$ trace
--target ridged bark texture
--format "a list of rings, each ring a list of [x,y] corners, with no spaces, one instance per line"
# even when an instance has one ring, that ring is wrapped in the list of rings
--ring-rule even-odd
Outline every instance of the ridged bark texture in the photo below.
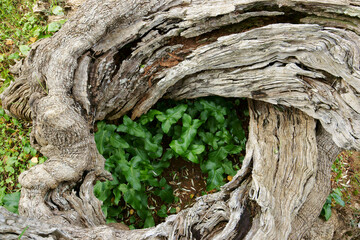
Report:
[[[51,38],[36,42],[20,69],[18,79],[2,94],[3,107],[13,115],[33,121],[32,144],[49,158],[44,164],[36,166],[22,174],[19,179],[23,188],[19,207],[21,215],[46,221],[61,232],[68,235],[70,239],[91,239],[95,236],[105,239],[287,239],[300,239],[318,215],[328,193],[328,181],[331,162],[340,148],[360,150],[360,68],[360,5],[359,1],[325,0],[281,0],[276,1],[264,0],[139,0],[105,1],[87,0],[60,31]],[[115,119],[127,113],[136,118],[150,109],[162,97],[177,99],[202,97],[210,95],[250,98],[251,119],[247,151],[243,166],[234,179],[218,193],[200,198],[191,209],[183,210],[155,228],[128,232],[101,226],[105,221],[100,202],[91,193],[95,180],[111,179],[111,175],[104,170],[104,159],[97,151],[93,135],[94,121],[105,119]],[[17,221],[24,221],[19,219],[14,222],[13,232],[0,226],[0,233],[18,234]],[[2,212],[0,220],[12,217]]]

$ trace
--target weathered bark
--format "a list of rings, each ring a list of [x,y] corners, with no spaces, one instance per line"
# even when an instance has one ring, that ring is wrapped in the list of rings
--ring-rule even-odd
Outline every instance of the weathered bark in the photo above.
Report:
[[[88,0],[54,37],[36,43],[21,68],[21,74],[2,96],[3,107],[16,116],[33,120],[32,144],[49,158],[45,163],[34,167],[20,176],[22,191],[19,209],[21,215],[46,221],[61,232],[65,232],[69,238],[88,239],[96,237],[108,239],[150,239],[154,237],[169,239],[299,239],[318,215],[329,190],[328,182],[331,162],[340,148],[360,149],[360,108],[359,29],[360,3],[356,1],[325,0],[309,1],[210,0],[194,1],[169,0],[153,1],[102,1]],[[152,229],[127,232],[101,226],[105,220],[100,208],[101,204],[94,196],[92,190],[95,180],[111,179],[111,175],[104,170],[104,159],[97,151],[93,136],[93,125],[96,120],[117,118],[131,111],[133,119],[147,111],[162,97],[178,99],[208,96],[217,95],[227,97],[246,97],[257,101],[250,101],[250,129],[246,155],[243,166],[234,179],[218,193],[200,198],[193,207],[168,218],[166,222]],[[0,227],[0,233],[20,233],[16,221],[12,231]],[[93,227],[86,230],[80,227]]]
[[[150,239],[154,237],[161,239],[263,239],[267,237],[271,239],[287,239],[292,229],[293,220],[300,217],[317,216],[324,201],[315,201],[307,196],[313,194],[314,189],[324,191],[326,195],[319,194],[321,198],[329,194],[326,189],[318,189],[315,183],[320,182],[318,176],[330,170],[330,161],[325,157],[318,161],[318,153],[323,154],[322,150],[318,150],[316,139],[330,139],[322,137],[324,132],[316,133],[316,121],[298,110],[286,108],[276,108],[271,105],[260,102],[250,103],[250,116],[249,139],[247,145],[247,152],[242,169],[236,176],[234,181],[224,186],[220,192],[199,198],[197,202],[192,208],[183,210],[179,214],[168,217],[166,222],[148,230],[137,230],[132,232],[116,230],[109,227],[96,227],[89,230],[64,226],[45,226],[28,234],[40,233],[46,236],[54,236],[60,233],[73,239],[90,239],[96,236],[102,239]],[[5,227],[8,233],[20,233],[27,224],[34,230],[38,225],[32,222],[18,224],[14,221]],[[293,231],[294,234],[299,234],[305,231]],[[309,205],[308,209],[304,210],[305,205]],[[7,215],[5,219],[12,219]],[[0,231],[5,231],[0,226]],[[333,146],[330,141],[329,146]]]

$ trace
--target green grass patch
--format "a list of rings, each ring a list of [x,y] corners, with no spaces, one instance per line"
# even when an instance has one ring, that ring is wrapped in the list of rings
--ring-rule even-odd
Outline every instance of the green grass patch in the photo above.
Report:
[[[25,122],[20,121],[7,115],[1,107],[0,110],[0,158],[1,156],[0,165],[0,206],[5,205],[10,211],[17,212],[17,206],[15,209],[14,199],[19,199],[14,197],[18,192],[22,186],[18,182],[18,177],[20,173],[39,163],[45,162],[46,158],[40,155],[35,149],[31,147],[29,139],[30,131],[31,131],[30,124]],[[6,195],[12,193],[16,194],[8,196]]]
[[[10,82],[14,80],[13,76],[9,72],[9,67],[15,63],[15,61],[27,56],[31,48],[31,44],[35,42],[39,39],[50,37],[57,31],[58,31],[65,22],[65,19],[47,24],[47,17],[51,15],[64,15],[63,11],[61,7],[56,5],[56,2],[52,2],[47,10],[42,13],[34,13],[32,9],[36,1],[30,0],[0,0],[0,20],[1,18],[0,27],[0,77],[1,83],[0,92],[2,92],[5,88],[9,86]]]
[[[0,93],[4,91],[14,79],[14,76],[10,73],[9,69],[15,62],[27,56],[31,48],[31,44],[40,39],[49,37],[59,30],[65,20],[58,21],[48,24],[46,19],[51,15],[64,15],[63,11],[56,1],[50,1],[49,8],[41,13],[34,13],[32,9],[36,1],[32,0],[0,0]],[[29,123],[23,122],[9,116],[0,107],[0,155],[1,159],[0,164],[0,206],[4,206],[13,212],[17,212],[17,208],[20,194],[19,191],[21,186],[18,182],[18,176],[24,171],[32,166],[45,161],[45,158],[30,146],[29,136],[31,129]]]

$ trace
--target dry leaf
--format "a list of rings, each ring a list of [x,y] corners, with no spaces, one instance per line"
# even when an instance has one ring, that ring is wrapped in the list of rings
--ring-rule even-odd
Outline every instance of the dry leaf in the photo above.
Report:
[[[30,42],[33,43],[38,39],[35,37],[30,37]]]
[[[33,163],[37,164],[38,162],[38,158],[37,157],[33,157],[33,159],[32,157],[30,161]]]
[[[5,45],[8,45],[9,46],[14,44],[14,41],[10,39],[6,39]]]

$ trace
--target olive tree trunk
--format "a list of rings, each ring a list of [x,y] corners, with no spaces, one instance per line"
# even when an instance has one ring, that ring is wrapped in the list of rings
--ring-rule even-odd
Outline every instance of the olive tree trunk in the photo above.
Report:
[[[49,159],[23,173],[19,178],[22,188],[19,210],[21,217],[11,214],[0,208],[0,233],[7,239],[15,239],[28,226],[23,239],[172,239],[301,239],[318,216],[330,189],[330,166],[341,148],[360,150],[360,69],[360,18],[360,2],[335,0],[294,1],[226,0],[139,0],[105,1],[87,0],[54,37],[33,44],[32,49],[20,68],[19,76],[2,95],[3,107],[16,117],[32,120],[31,144]],[[244,97],[249,99],[250,125],[245,159],[242,167],[232,181],[216,193],[198,198],[195,205],[167,218],[165,222],[151,229],[127,231],[106,226],[100,203],[93,194],[93,185],[98,180],[111,179],[111,174],[104,170],[104,159],[97,151],[93,135],[94,121],[118,118],[129,112],[133,119],[148,111],[160,98],[184,99],[209,96]]]

